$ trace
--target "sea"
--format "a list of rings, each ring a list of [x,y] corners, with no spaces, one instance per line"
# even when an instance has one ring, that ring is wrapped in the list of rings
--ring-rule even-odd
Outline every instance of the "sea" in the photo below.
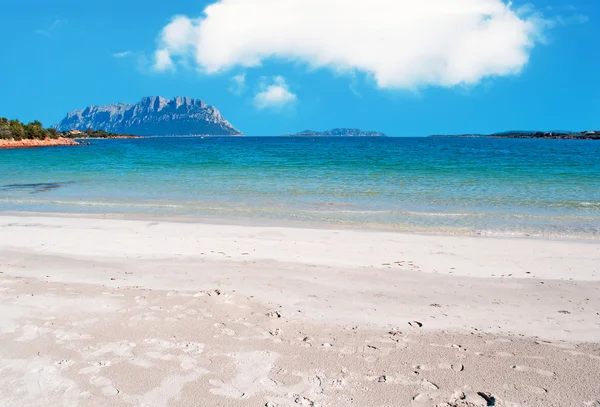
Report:
[[[83,214],[158,218],[190,221],[229,222],[392,230],[406,232],[496,236],[525,236],[572,239],[600,239],[600,142],[579,140],[502,139],[480,138],[354,138],[284,137],[152,137],[136,139],[88,140],[92,144],[72,147],[0,150],[0,212]]]

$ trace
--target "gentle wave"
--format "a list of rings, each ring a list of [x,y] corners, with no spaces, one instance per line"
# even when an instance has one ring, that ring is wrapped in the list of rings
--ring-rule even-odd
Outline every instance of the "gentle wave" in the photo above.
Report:
[[[46,200],[40,201],[36,200],[10,199],[12,200],[4,199],[0,199],[0,202],[15,204],[34,204],[41,205],[45,204],[77,206],[98,207],[120,207],[125,208],[129,207],[150,208],[181,208],[181,205],[173,204],[140,203],[126,202],[128,203],[110,202],[88,201],[78,200],[74,201],[56,200]]]
[[[247,206],[240,206],[240,202],[225,202],[218,204],[210,204],[186,201],[178,202],[168,201],[164,202],[150,201],[141,202],[137,201],[124,201],[106,200],[98,201],[82,200],[40,199],[26,199],[0,198],[0,203],[14,204],[45,205],[51,204],[56,205],[84,206],[95,207],[148,208],[196,209],[218,211],[263,212],[321,214],[332,215],[338,214],[359,215],[390,215],[399,216],[406,215],[418,217],[449,218],[528,219],[567,220],[584,220],[600,221],[600,217],[594,216],[524,214],[520,213],[467,212],[463,213],[443,212],[429,212],[385,210],[349,209],[335,209],[331,206],[316,210],[304,209],[292,206],[283,205],[266,207],[253,202]]]

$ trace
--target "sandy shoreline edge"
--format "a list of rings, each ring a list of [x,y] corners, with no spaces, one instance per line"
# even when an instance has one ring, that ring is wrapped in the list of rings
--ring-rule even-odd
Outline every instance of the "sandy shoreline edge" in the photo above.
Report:
[[[600,365],[600,245],[589,242],[424,235],[369,231],[273,227],[65,217],[1,215],[0,220],[0,301],[2,305],[0,379],[15,386],[2,388],[0,399],[3,405],[192,405],[313,406],[479,405],[534,406],[595,405],[600,398],[597,382]]]
[[[348,231],[369,233],[378,232],[408,235],[440,237],[466,237],[475,238],[547,241],[600,244],[600,238],[592,235],[540,235],[522,232],[515,232],[504,234],[483,230],[458,228],[454,229],[435,227],[404,227],[400,226],[370,223],[335,223],[315,221],[269,218],[223,217],[182,214],[131,213],[105,212],[100,213],[92,212],[67,212],[45,211],[0,210],[0,217],[6,216],[21,217],[25,218],[34,217],[89,219],[109,220],[142,221],[168,223],[200,224],[209,225],[257,227],[277,227],[289,229],[302,229]]]

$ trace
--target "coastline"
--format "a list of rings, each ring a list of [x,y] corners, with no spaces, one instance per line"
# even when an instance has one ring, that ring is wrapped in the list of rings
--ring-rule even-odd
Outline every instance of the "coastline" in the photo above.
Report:
[[[36,400],[56,405],[78,401],[86,405],[189,405],[203,400],[208,405],[295,406],[411,405],[452,406],[482,405],[491,396],[497,405],[555,406],[592,404],[600,399],[594,376],[600,366],[600,354],[597,345],[600,334],[600,245],[589,242],[531,239],[425,235],[361,230],[252,226],[101,218],[43,216],[0,216],[0,302],[6,311],[0,321],[3,379],[16,383],[38,380],[48,384],[36,393],[25,385],[8,390],[15,401]],[[37,369],[33,374],[16,366],[16,358]]]
[[[83,144],[86,144],[87,140],[123,139],[136,139],[143,138],[140,136],[114,136],[110,137],[93,137],[79,138],[75,137],[73,138],[59,137],[55,139],[50,139],[50,138],[41,140],[35,139],[24,139],[20,140],[8,139],[0,139],[0,149],[32,148],[67,146],[75,146]]]
[[[126,135],[117,135],[119,136],[99,137],[89,137],[79,138],[75,137],[72,139],[80,141],[91,140],[96,140],[117,139],[136,139],[145,138],[144,136]]]
[[[24,139],[20,140],[8,139],[0,139],[0,149],[27,148],[49,147],[60,146],[73,146],[81,144],[74,140],[68,138],[60,137],[55,139],[50,139],[50,138],[41,140],[35,139]]]
[[[4,216],[25,217],[23,218],[38,217],[110,220],[141,221],[192,224],[253,227],[305,229],[347,231],[371,233],[390,233],[411,236],[448,237],[459,237],[483,239],[534,240],[561,242],[575,242],[587,244],[600,244],[600,236],[575,234],[571,235],[539,234],[519,231],[503,232],[476,229],[406,226],[402,226],[379,223],[340,223],[320,221],[273,218],[228,217],[181,214],[117,212],[67,212],[45,211],[9,210],[0,210],[0,218]]]

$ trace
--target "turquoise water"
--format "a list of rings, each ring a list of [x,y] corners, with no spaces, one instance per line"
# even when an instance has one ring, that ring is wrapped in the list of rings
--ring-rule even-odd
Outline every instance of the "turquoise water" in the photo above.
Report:
[[[194,218],[309,222],[352,227],[371,227],[434,232],[497,235],[527,235],[600,238],[600,143],[592,141],[484,139],[376,138],[200,138],[185,137],[118,140],[92,140],[90,146],[10,150],[0,150],[0,211],[136,214]]]

